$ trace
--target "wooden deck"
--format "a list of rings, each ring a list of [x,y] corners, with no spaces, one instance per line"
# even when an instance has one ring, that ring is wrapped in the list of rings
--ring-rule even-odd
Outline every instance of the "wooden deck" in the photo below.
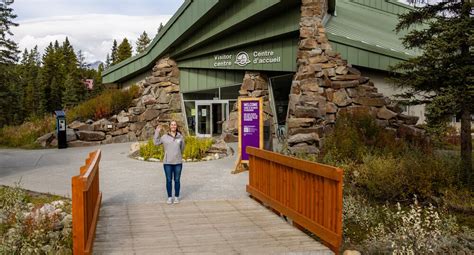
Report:
[[[274,213],[252,199],[248,198],[240,200],[210,201],[184,201],[177,205],[157,204],[143,204],[111,205],[103,204],[100,213],[94,246],[94,254],[334,254],[329,249],[298,229],[292,226]]]

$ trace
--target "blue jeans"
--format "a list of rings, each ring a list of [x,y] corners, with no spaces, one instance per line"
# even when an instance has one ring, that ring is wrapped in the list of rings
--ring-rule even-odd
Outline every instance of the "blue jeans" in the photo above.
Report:
[[[182,168],[182,164],[164,164],[164,169],[166,177],[166,185],[167,193],[168,197],[172,197],[172,180],[174,180],[175,193],[175,197],[179,197],[180,189],[180,179]]]

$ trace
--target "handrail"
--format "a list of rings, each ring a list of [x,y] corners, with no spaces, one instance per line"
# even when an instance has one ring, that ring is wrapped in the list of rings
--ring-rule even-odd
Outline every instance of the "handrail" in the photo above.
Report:
[[[72,177],[72,209],[73,253],[76,254],[92,254],[93,243],[97,224],[102,195],[99,188],[99,164],[101,157],[101,150],[97,150],[90,153],[88,157],[85,161],[85,165],[80,168],[80,174]]]
[[[249,183],[246,190],[253,197],[282,214],[292,219],[294,223],[308,230],[321,239],[324,244],[337,254],[342,241],[342,197],[343,171],[339,168],[299,159],[252,147],[246,147],[249,158]]]

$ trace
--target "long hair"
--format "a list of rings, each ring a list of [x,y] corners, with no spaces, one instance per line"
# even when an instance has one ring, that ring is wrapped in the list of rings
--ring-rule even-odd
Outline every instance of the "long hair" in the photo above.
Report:
[[[171,130],[171,123],[175,122],[173,123],[175,123],[177,128],[176,129],[176,133],[182,134],[179,128],[178,122],[176,120],[172,120],[169,122],[170,132]]]

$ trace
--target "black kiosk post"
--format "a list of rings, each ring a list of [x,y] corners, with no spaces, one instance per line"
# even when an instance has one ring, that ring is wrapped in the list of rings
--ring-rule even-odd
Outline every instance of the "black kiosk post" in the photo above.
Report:
[[[67,143],[66,124],[66,116],[64,111],[60,110],[59,111],[55,111],[56,119],[56,130],[58,145],[58,149],[67,148]]]

